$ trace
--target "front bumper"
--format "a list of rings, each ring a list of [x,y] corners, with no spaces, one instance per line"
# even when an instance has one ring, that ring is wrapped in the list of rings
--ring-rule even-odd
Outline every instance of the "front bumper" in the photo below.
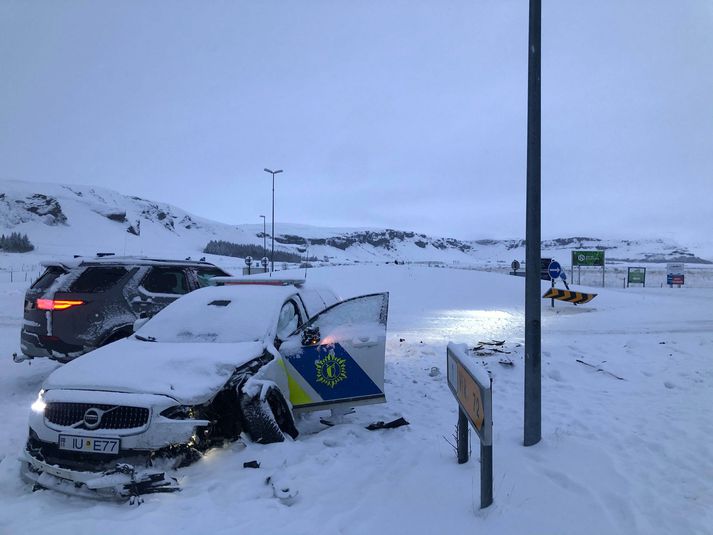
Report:
[[[99,472],[72,470],[45,462],[37,458],[25,449],[19,459],[22,464],[21,469],[21,475],[24,480],[44,488],[58,491],[67,494],[84,497],[104,499],[118,499],[122,500],[143,494],[162,492],[170,492],[180,490],[177,480],[161,471],[148,468],[138,469],[132,465],[124,463],[119,463],[112,469]]]

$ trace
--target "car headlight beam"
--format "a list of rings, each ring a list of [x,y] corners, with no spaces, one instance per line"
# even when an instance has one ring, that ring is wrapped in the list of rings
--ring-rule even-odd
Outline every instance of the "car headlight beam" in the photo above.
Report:
[[[43,413],[46,407],[46,402],[45,404],[44,397],[45,391],[43,388],[39,393],[37,398],[31,406],[32,411],[39,413]]]

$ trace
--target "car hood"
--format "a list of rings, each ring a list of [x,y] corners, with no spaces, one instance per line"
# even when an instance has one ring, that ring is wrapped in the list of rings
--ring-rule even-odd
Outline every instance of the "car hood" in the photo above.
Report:
[[[43,386],[45,390],[56,389],[91,390],[167,395],[186,405],[203,403],[211,399],[227,382],[237,367],[263,354],[265,347],[262,342],[228,343],[175,343],[143,342],[131,337],[98,349],[80,357],[57,369],[47,378]]]

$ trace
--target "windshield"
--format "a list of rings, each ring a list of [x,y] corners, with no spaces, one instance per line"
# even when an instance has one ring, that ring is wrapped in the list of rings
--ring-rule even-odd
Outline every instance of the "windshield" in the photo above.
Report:
[[[257,287],[209,287],[194,291],[175,301],[151,319],[136,332],[136,339],[144,341],[156,342],[211,343],[228,343],[262,341],[274,336],[280,309],[285,300],[286,288]]]

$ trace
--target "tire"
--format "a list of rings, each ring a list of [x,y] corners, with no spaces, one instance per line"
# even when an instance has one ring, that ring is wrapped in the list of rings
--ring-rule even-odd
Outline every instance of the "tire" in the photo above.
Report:
[[[276,388],[272,387],[267,392],[265,401],[261,401],[259,396],[249,398],[243,394],[240,402],[243,419],[244,429],[252,441],[257,443],[266,444],[285,441],[285,433],[295,439],[298,434],[289,408],[281,393]]]

